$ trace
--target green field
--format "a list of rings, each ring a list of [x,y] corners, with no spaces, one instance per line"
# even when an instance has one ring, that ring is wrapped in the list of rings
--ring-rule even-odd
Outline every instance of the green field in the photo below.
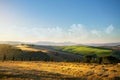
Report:
[[[60,51],[62,51],[71,53],[85,55],[96,54],[96,55],[101,57],[105,56],[109,56],[114,54],[114,52],[113,51],[109,49],[105,49],[96,47],[84,46],[58,46],[53,48]]]

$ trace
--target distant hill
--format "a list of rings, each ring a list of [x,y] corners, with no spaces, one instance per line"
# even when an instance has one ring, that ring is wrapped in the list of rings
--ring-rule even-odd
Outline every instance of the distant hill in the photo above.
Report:
[[[69,46],[73,45],[82,46],[120,46],[120,42],[108,43],[104,43],[98,44],[100,43],[96,44],[92,43],[88,44],[84,44],[80,43],[82,44],[71,42],[53,42],[45,41],[31,42],[27,42],[13,41],[0,41],[0,44],[13,44],[11,45],[15,44],[13,45],[18,44],[28,44],[39,45],[52,46]]]
[[[65,46],[70,45],[78,45],[76,43],[70,42],[53,42],[45,41],[31,42],[27,42],[13,41],[0,41],[0,44],[13,44],[11,45],[18,44],[28,44],[41,45],[54,46],[58,45],[57,46],[59,45],[60,46],[67,45]]]
[[[113,51],[109,49],[100,48],[98,47],[84,46],[59,46],[55,47],[52,47],[58,50],[60,50],[66,52],[77,54],[83,55],[87,55],[96,54],[98,56],[108,56],[113,54]]]
[[[115,42],[117,43],[106,43],[96,44],[92,43],[94,44],[87,44],[90,46],[120,46],[120,42]]]
[[[31,61],[29,60],[34,61],[45,61],[50,60],[50,57],[46,54],[42,52],[38,51],[34,52],[35,51],[24,51],[15,47],[15,46],[10,45],[6,44],[0,44],[0,60],[5,60],[3,61],[8,60],[14,60],[23,61],[21,60],[27,61]]]
[[[25,42],[13,41],[0,41],[0,44],[21,44]]]
[[[61,46],[74,45],[78,45],[76,43],[70,42],[52,42],[44,41],[40,41],[33,44],[40,45],[44,45],[57,46]]]
[[[60,61],[67,62],[65,61],[72,62],[79,62],[83,61],[82,62],[87,60],[87,62],[92,61],[92,58],[93,60],[94,61],[98,61],[96,60],[97,58],[99,61],[100,59],[98,58],[102,57],[102,61],[104,62],[111,63],[113,60],[114,58],[115,64],[118,60],[119,62],[120,56],[120,50],[116,50],[109,48],[100,47],[86,46],[47,46],[31,45],[23,44],[17,45],[1,44],[0,45],[0,60],[4,61],[8,60],[19,61]],[[96,58],[95,60],[94,58]],[[111,61],[108,61],[109,60]]]

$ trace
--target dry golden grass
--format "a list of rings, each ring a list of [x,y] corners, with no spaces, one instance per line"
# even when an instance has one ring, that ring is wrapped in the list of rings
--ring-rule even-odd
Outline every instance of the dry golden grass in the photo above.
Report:
[[[24,51],[33,51],[38,52],[39,51],[44,52],[48,52],[48,50],[39,49],[33,48],[29,46],[25,45],[17,45],[16,47]]]
[[[49,80],[60,80],[62,79],[67,80],[71,79],[72,80],[76,79],[75,80],[87,79],[86,80],[115,80],[120,79],[120,65],[103,65],[93,64],[79,63],[75,63],[59,62],[40,62],[42,61],[37,62],[33,61],[34,62],[24,62],[16,61],[14,62],[10,61],[6,61],[4,62],[0,62],[0,71],[3,71],[2,73],[0,72],[0,74],[5,74],[4,77],[0,77],[0,78],[4,80],[4,79],[8,79],[7,80],[11,78],[15,80],[15,78],[19,79],[28,80],[40,80],[38,79],[46,80],[44,79]],[[17,78],[16,76],[14,79],[14,76],[10,77],[5,77],[5,75],[15,75],[18,74]],[[5,72],[6,70],[7,72]],[[7,70],[8,68],[8,71]],[[18,72],[20,73],[17,73]]]

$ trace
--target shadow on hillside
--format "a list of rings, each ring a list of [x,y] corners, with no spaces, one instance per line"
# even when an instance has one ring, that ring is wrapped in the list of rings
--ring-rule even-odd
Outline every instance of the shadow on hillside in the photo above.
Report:
[[[20,70],[12,68],[4,67],[0,67],[0,79],[7,79],[12,78],[12,80],[21,79],[25,80],[23,79],[27,80],[25,79],[29,80],[33,79],[31,80],[37,80],[46,79],[47,80],[47,79],[51,80],[55,80],[53,79],[58,80],[81,80],[81,78],[74,77],[68,76],[70,75],[66,75],[55,73],[53,73],[45,71],[30,70]]]

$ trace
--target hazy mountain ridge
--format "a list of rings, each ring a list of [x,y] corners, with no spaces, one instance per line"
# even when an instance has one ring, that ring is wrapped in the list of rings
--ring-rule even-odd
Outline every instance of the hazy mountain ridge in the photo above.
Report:
[[[59,45],[59,46],[62,45],[60,46],[65,45],[78,45],[76,43],[70,42],[52,42],[44,41],[40,41],[35,43],[37,45],[54,45],[52,46]]]
[[[27,42],[13,41],[0,41],[0,44],[29,44],[40,45],[53,46],[67,46],[76,45],[81,46],[79,45],[86,46],[120,46],[120,42],[104,43],[100,43],[102,44],[98,43],[99,44],[96,43],[97,44],[93,43],[85,44],[84,42],[83,44],[81,43],[82,44],[71,42],[55,42],[45,41],[31,42]]]
[[[95,46],[119,46],[120,44],[120,42],[115,42],[113,43],[108,43],[96,44],[90,44],[88,45]]]

